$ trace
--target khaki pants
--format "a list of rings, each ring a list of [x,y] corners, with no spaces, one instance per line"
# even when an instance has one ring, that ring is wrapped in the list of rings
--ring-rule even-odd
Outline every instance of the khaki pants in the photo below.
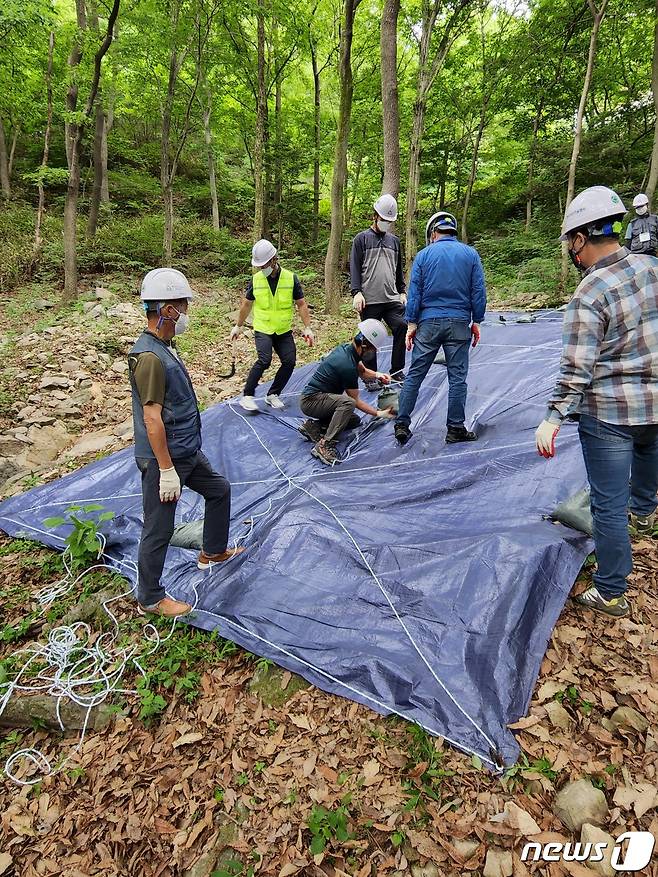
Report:
[[[300,399],[300,406],[303,413],[309,417],[317,419],[322,423],[328,423],[324,440],[335,441],[339,435],[347,426],[354,412],[355,406],[355,400],[345,394],[333,394],[320,392],[304,396]]]

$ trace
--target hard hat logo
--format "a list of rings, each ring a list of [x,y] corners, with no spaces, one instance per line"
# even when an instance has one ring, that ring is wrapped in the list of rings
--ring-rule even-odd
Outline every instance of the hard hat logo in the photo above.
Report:
[[[593,186],[578,194],[572,201],[567,208],[561,230],[561,240],[567,240],[568,235],[579,228],[608,219],[612,221],[622,218],[626,211],[623,203],[617,193],[605,186]]]
[[[142,301],[153,301],[181,299],[192,299],[194,294],[185,275],[176,269],[168,268],[160,268],[149,271],[145,276],[141,285],[140,297]]]
[[[373,346],[378,349],[384,344],[388,336],[387,330],[381,321],[370,318],[359,323],[358,326],[359,331],[368,342]]]
[[[388,222],[393,222],[397,219],[398,211],[396,199],[391,194],[382,194],[375,202],[373,206],[375,211],[378,215],[382,219]]]

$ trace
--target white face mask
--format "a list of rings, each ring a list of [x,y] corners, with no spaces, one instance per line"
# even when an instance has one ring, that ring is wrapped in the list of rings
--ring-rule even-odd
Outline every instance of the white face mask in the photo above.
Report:
[[[272,266],[268,266],[264,268],[263,267],[262,272],[265,277],[269,277],[272,273],[273,269]]]
[[[178,318],[175,323],[175,335],[179,335],[185,332],[189,326],[189,318],[188,314],[184,313],[180,313]]]
[[[380,231],[385,233],[389,231],[393,223],[389,221],[378,219],[377,221],[377,225]]]
[[[649,211],[648,205],[643,205],[636,208],[636,213],[638,216],[642,216],[646,215]]]

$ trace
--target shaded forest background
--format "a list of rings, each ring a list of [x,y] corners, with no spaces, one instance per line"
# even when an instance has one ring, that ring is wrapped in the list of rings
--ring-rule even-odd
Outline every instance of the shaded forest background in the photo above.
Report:
[[[60,285],[65,300],[75,300],[83,276],[111,272],[133,277],[158,264],[171,263],[197,277],[244,278],[254,238],[268,235],[306,282],[324,286],[327,309],[335,312],[348,287],[345,263],[352,234],[369,224],[373,201],[383,189],[398,193],[401,212],[397,227],[409,262],[417,250],[428,215],[442,207],[458,214],[461,238],[479,247],[493,292],[511,301],[558,300],[576,281],[559,262],[558,223],[574,190],[596,183],[611,185],[628,203],[639,190],[653,195],[658,174],[656,123],[658,3],[611,0],[540,0],[534,2],[454,0],[279,0],[109,0],[4,0],[0,15],[0,288],[5,291],[31,279]]]

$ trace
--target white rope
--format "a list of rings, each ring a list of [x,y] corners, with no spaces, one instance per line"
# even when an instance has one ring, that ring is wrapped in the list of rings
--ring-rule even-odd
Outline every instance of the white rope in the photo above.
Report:
[[[461,713],[487,742],[492,749],[496,752],[496,745],[486,733],[461,705],[448,689],[436,673],[417,644],[406,624],[399,614],[386,590],[357,542],[351,533],[329,506],[305,488],[294,481],[294,479],[287,475],[248,420],[239,413],[229,401],[228,406],[232,412],[246,423],[252,431],[259,443],[270,457],[275,466],[288,481],[290,485],[305,494],[324,508],[333,518],[354,546],[366,567],[383,595],[401,627],[417,653],[435,680]]]

